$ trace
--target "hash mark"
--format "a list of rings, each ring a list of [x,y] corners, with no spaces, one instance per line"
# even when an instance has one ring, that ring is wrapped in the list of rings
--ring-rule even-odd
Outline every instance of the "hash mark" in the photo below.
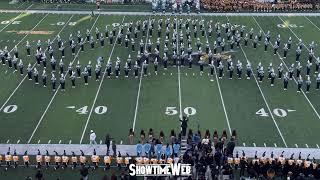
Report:
[[[20,138],[17,142],[18,145],[20,142]]]
[[[298,145],[296,144],[295,143],[295,147],[298,148]]]
[[[62,144],[60,143],[63,141],[59,140],[58,144]]]
[[[69,144],[73,143],[72,142],[72,140],[69,140]]]
[[[102,140],[100,140],[100,144],[102,144]]]
[[[266,144],[267,143],[264,143],[264,147],[267,147]]]
[[[277,145],[278,144],[274,143],[274,147],[277,147]]]
[[[297,110],[295,110],[287,109],[288,112],[293,112]]]
[[[37,143],[38,144],[40,144],[40,138]]]
[[[317,143],[316,145],[319,150],[319,145]]]
[[[8,144],[10,142],[9,138],[6,142]]]
[[[49,145],[51,142],[51,140],[49,140],[48,143]]]
[[[244,142],[243,144],[244,148],[246,145]]]
[[[308,144],[305,144],[306,147],[309,148]]]
[[[253,142],[253,146],[256,147],[256,144],[254,143]]]

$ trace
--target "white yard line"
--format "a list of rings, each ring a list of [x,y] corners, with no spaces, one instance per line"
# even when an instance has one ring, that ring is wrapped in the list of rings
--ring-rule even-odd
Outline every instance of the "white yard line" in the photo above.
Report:
[[[229,131],[230,134],[232,134],[232,132],[228,116],[225,106],[225,105],[222,93],[220,86],[219,80],[216,71],[217,73],[216,68],[214,65],[214,72],[217,84],[220,97],[221,101],[225,116],[227,124]],[[209,42],[207,34],[207,33],[206,29],[205,32],[206,40]],[[211,50],[211,46],[209,46],[210,51]],[[202,15],[201,18],[202,19],[203,19]]]
[[[10,21],[10,23],[9,23],[0,30],[1,33],[4,29],[6,29],[9,25],[13,24],[11,23],[13,22],[18,18],[24,13],[26,13],[28,9],[32,6],[34,5],[32,4],[24,10],[23,11],[22,10],[20,14]]]
[[[59,85],[56,90],[50,101],[41,117],[38,122],[28,141],[28,143],[30,143],[34,135],[42,121],[48,110],[57,94],[61,86]],[[99,14],[92,26],[90,30],[90,32],[91,32],[100,16],[100,14]],[[81,49],[80,48],[72,61],[72,63],[75,61],[79,54]],[[67,75],[66,73],[65,76]]]
[[[29,31],[33,31],[46,17],[50,14],[46,14],[32,29]],[[30,34],[28,33],[15,45],[17,46]],[[11,52],[15,49],[13,48],[9,51]]]
[[[288,147],[286,142],[280,129],[273,115],[273,113],[270,108],[268,103],[261,88],[257,79],[255,75],[253,75],[254,78],[259,90],[262,97],[265,103],[265,105],[266,105],[270,115],[277,130],[286,148],[287,147]],[[242,45],[240,45],[240,48],[247,61],[248,62],[250,63],[249,59],[248,59],[246,54],[242,47]],[[227,17],[227,18],[230,23],[228,16]]]
[[[4,108],[9,101],[19,88],[25,80],[27,77],[27,75],[25,75],[23,79],[22,79],[18,85],[13,91],[7,99],[3,104],[0,109],[0,111]],[[62,28],[53,40],[54,41],[57,37],[67,25],[70,20],[71,20],[74,15],[72,15],[67,22]],[[35,62],[34,65],[33,64],[32,69],[36,64]],[[46,48],[45,53],[47,50]]]
[[[312,109],[313,109],[314,112],[318,118],[319,120],[320,118],[320,116],[316,109],[315,109],[313,105],[305,93],[304,90],[301,90],[302,93]],[[277,54],[282,62],[285,66],[288,71],[289,69],[285,61],[284,62],[281,56],[280,56],[278,52],[277,53]],[[254,20],[258,26],[262,31],[265,35],[265,32],[261,27],[257,20],[256,21],[255,17],[253,17]],[[297,39],[299,39],[297,35],[293,32],[291,28],[289,26],[289,30],[295,35]],[[297,85],[297,82],[294,76],[293,79]],[[284,22],[280,17],[278,18],[280,18],[282,22]],[[305,48],[308,50],[310,50],[307,47]]]
[[[306,16],[304,16],[308,21],[320,31],[320,28],[315,24]]]
[[[179,93],[178,91],[179,99],[179,113],[180,113],[179,117],[181,120],[183,115],[182,112],[182,105],[181,90],[181,81],[180,68],[180,64],[177,64],[178,76],[178,89]],[[176,25],[177,37],[176,42],[177,40],[177,55],[179,52],[179,36],[180,36],[178,32],[178,23],[179,19],[176,17],[178,16],[174,16],[177,18],[176,21]]]
[[[26,3],[26,1],[25,1],[22,3],[17,7],[18,9]]]
[[[26,78],[28,76],[26,75],[21,81],[18,85],[13,91],[2,106],[1,105],[0,112],[8,102],[18,89]],[[46,14],[31,30],[32,31],[49,15],[50,14]],[[29,34],[26,34],[16,45],[18,46]],[[14,48],[13,48],[9,51],[12,52]]]
[[[275,126],[276,126],[278,132],[286,148],[287,147],[288,147],[286,142],[283,136],[281,131],[278,126],[277,122],[276,122],[274,117],[273,114],[273,113],[270,108],[268,102],[267,102],[265,97],[263,91],[262,91],[258,81],[255,75],[253,75],[254,78],[260,92],[265,103],[265,105],[266,105],[270,115],[273,121]],[[248,63],[249,62],[250,62],[246,55],[246,54],[243,49],[241,45],[240,44],[241,51],[242,49],[243,54],[245,57]]]
[[[140,72],[139,84],[138,89],[137,95],[135,108],[135,112],[133,121],[133,125],[132,127],[133,131],[135,130],[135,126],[137,118],[138,108],[139,104],[140,94],[141,87],[143,74],[143,69],[141,69]],[[145,49],[146,49],[148,39],[149,35],[150,21],[150,16],[148,19],[148,26],[146,39],[145,46],[144,50]]]
[[[85,133],[91,117],[93,110],[99,94],[100,90],[106,74],[107,68],[105,68],[104,72],[101,79],[99,86],[97,91],[89,114],[84,128],[81,136],[80,143],[81,144],[83,140],[84,136]],[[114,49],[116,44],[118,43],[114,42],[112,49],[109,56],[108,61],[110,60],[113,54]],[[125,17],[124,15],[121,23],[123,24]],[[119,36],[120,32],[120,28],[119,26],[119,31],[117,35],[117,37]],[[116,37],[115,39],[117,39]]]

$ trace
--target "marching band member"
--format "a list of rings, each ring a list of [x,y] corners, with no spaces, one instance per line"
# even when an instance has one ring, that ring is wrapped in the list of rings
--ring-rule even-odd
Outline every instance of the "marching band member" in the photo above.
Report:
[[[62,157],[62,169],[67,168],[69,162],[69,158],[66,154],[66,153],[65,149]]]
[[[53,168],[56,170],[60,167],[61,163],[61,159],[62,160],[57,151],[54,151],[55,155],[54,159],[56,166]]]
[[[136,162],[136,164],[140,165],[143,164],[143,158],[139,156],[135,158]]]
[[[49,168],[50,163],[51,159],[51,155],[50,157],[48,150],[46,150],[45,161],[46,168]]]
[[[96,169],[97,169],[99,164],[100,158],[97,154],[96,156],[96,151],[95,148],[92,157],[91,155],[91,160],[93,164],[95,170]]]
[[[8,151],[5,156],[6,166],[8,166],[4,169],[7,171],[9,167],[10,168],[11,167],[12,159],[12,155],[10,153],[10,146],[8,150]]]
[[[3,161],[3,157],[0,153],[0,168],[1,166]]]
[[[74,152],[72,150],[72,155],[71,159],[72,165],[72,169],[75,169],[77,165],[78,161],[78,159]]]
[[[37,164],[36,168],[41,168],[42,163],[43,159],[43,156],[41,154],[39,148],[38,150],[38,154],[36,156],[36,160]]]
[[[25,167],[28,167],[30,162],[29,157],[27,153],[27,151],[25,151],[23,158],[24,163]]]
[[[85,156],[83,151],[81,150],[79,151],[81,152],[80,159],[80,164],[82,167],[86,165],[86,160],[87,162],[86,157],[87,156]]]
[[[120,171],[121,167],[122,163],[123,163],[123,159],[121,155],[120,151],[118,151],[118,156],[116,160],[117,161],[117,165]]]
[[[19,157],[16,152],[16,150],[14,150],[13,158],[14,168],[17,168],[18,166],[19,161]]]
[[[124,157],[124,162],[126,166],[126,169],[128,169],[130,164],[131,158],[127,152],[125,159]]]
[[[107,152],[105,157],[104,155],[104,163],[106,167],[104,169],[105,171],[109,169],[110,169],[111,159],[111,155],[110,157],[108,152]]]

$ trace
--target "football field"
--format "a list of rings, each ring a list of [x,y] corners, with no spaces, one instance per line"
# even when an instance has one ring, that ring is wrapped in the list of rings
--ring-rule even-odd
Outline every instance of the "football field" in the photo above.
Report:
[[[318,131],[320,127],[320,92],[316,90],[315,58],[320,55],[317,46],[314,56],[311,71],[311,88],[309,94],[305,90],[305,84],[301,93],[297,93],[297,78],[290,79],[288,90],[283,91],[283,80],[275,78],[275,86],[271,86],[267,74],[261,83],[256,76],[256,67],[260,61],[267,72],[267,68],[271,62],[276,71],[279,64],[283,63],[285,72],[295,61],[295,52],[299,38],[303,40],[304,46],[301,53],[302,77],[306,80],[306,64],[309,52],[308,48],[310,41],[320,42],[320,17],[304,16],[267,16],[251,14],[240,14],[187,15],[135,15],[125,14],[114,15],[96,14],[93,18],[87,14],[70,13],[66,14],[34,13],[4,13],[0,14],[0,50],[7,46],[9,51],[17,45],[19,52],[19,57],[24,61],[25,70],[29,63],[38,69],[40,76],[44,67],[36,65],[34,54],[37,41],[41,40],[43,49],[46,49],[46,39],[56,40],[59,33],[66,45],[65,70],[70,62],[75,66],[79,62],[83,68],[90,60],[94,67],[97,57],[102,56],[106,60],[101,68],[103,72],[108,58],[115,64],[118,56],[121,60],[121,70],[130,53],[133,61],[135,61],[140,40],[146,43],[150,39],[153,43],[153,50],[157,39],[157,20],[169,18],[171,22],[176,16],[183,21],[189,19],[215,23],[219,21],[223,28],[228,21],[239,29],[243,25],[247,34],[252,27],[255,36],[261,29],[263,33],[270,31],[272,45],[279,33],[281,37],[281,43],[285,43],[291,36],[293,43],[286,59],[283,58],[282,44],[275,56],[270,45],[267,52],[264,52],[264,40],[258,42],[258,46],[255,50],[250,39],[247,48],[243,44],[231,50],[227,42],[226,51],[232,58],[235,65],[238,60],[244,65],[242,79],[238,79],[236,75],[230,80],[225,64],[224,77],[220,80],[217,73],[211,76],[209,66],[205,66],[202,75],[196,61],[190,70],[187,66],[169,66],[166,71],[159,62],[158,74],[154,74],[153,63],[149,64],[147,77],[140,73],[137,79],[133,75],[133,69],[126,78],[122,70],[118,79],[113,74],[110,79],[103,73],[99,82],[93,77],[89,79],[89,86],[85,85],[82,77],[76,80],[76,88],[71,88],[71,80],[66,77],[66,92],[59,89],[52,91],[50,79],[50,67],[47,68],[48,78],[48,88],[28,80],[26,73],[22,76],[6,66],[0,65],[0,144],[89,144],[89,131],[94,130],[97,135],[98,143],[103,142],[106,134],[110,134],[116,143],[126,144],[129,129],[133,128],[136,135],[135,142],[138,142],[139,133],[143,129],[147,133],[149,128],[153,128],[157,137],[161,129],[168,138],[171,129],[180,131],[179,115],[189,115],[189,127],[195,131],[199,128],[203,132],[208,128],[211,133],[216,130],[221,134],[224,129],[229,133],[235,129],[238,134],[237,146],[258,147],[288,147],[319,148]],[[131,52],[131,45],[127,48],[116,43],[110,44],[107,38],[102,48],[98,41],[92,51],[88,43],[82,53],[77,46],[75,56],[71,55],[68,40],[70,33],[76,39],[77,31],[81,32],[84,38],[87,28],[95,38],[96,27],[103,34],[106,25],[111,26],[127,25],[132,22],[147,20],[155,18],[155,26],[152,37],[148,33],[144,37],[140,31],[136,40],[136,52]],[[210,38],[207,31],[204,36],[198,33],[204,51],[207,40],[212,50],[216,36],[215,30]],[[251,62],[255,77],[249,80],[245,78],[245,67],[247,62]],[[164,39],[166,30],[164,25],[162,29],[160,55],[163,56]],[[31,42],[32,56],[27,56],[25,46],[27,41]],[[58,64],[61,58],[60,52],[55,50],[54,55]],[[193,49],[196,50],[196,39],[191,32]],[[178,32],[187,30],[183,26]],[[226,36],[222,27],[222,36]],[[57,50],[57,42],[53,46]],[[171,35],[174,30],[170,27]],[[61,76],[56,74],[57,79]]]

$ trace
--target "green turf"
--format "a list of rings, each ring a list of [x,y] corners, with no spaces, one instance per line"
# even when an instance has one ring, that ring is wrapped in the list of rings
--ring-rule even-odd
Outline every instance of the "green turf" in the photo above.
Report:
[[[216,78],[208,76],[209,68],[205,66],[205,73],[200,77],[199,67],[195,65],[190,71],[187,67],[180,67],[180,92],[179,88],[178,67],[170,67],[165,71],[160,65],[158,75],[153,74],[153,64],[149,68],[150,76],[141,79],[138,103],[136,108],[140,78],[134,78],[131,71],[128,79],[122,75],[117,79],[113,76],[109,79],[105,78],[99,89],[100,82],[95,82],[93,76],[89,81],[89,86],[84,86],[82,78],[76,80],[77,88],[72,90],[68,79],[66,92],[58,92],[55,96],[50,87],[44,88],[28,80],[24,81],[5,106],[17,104],[18,108],[14,113],[7,114],[2,112],[0,116],[2,124],[0,134],[2,144],[7,141],[25,143],[31,138],[31,143],[47,143],[50,139],[52,143],[70,143],[79,143],[83,134],[83,143],[88,143],[88,134],[91,129],[97,132],[99,142],[108,132],[118,143],[121,139],[126,144],[128,130],[134,126],[137,141],[141,128],[146,131],[150,128],[154,128],[157,135],[162,129],[167,135],[171,129],[179,132],[179,125],[178,118],[180,110],[179,93],[181,97],[181,111],[192,108],[196,109],[196,114],[190,117],[190,128],[204,130],[208,129],[212,132],[216,128],[220,134],[222,130],[237,129],[239,136],[239,144],[263,146],[265,142],[267,146],[284,146],[284,142],[280,136],[281,132],[288,147],[305,147],[305,143],[314,148],[318,144],[317,131],[320,121],[310,104],[318,111],[320,107],[318,100],[319,94],[314,88],[316,77],[312,77],[312,90],[307,96],[311,103],[306,100],[303,94],[296,94],[296,85],[294,81],[290,81],[288,91],[284,92],[282,88],[282,80],[276,80],[276,85],[272,88],[267,77],[258,87],[254,79],[246,80],[243,75],[242,81],[235,78],[228,80],[226,71],[224,78],[217,83]],[[92,27],[97,17],[92,19],[82,15],[47,15],[35,29],[34,27],[46,14],[30,14],[19,19],[21,25],[11,24],[0,33],[1,40],[0,47],[7,45],[10,51],[22,38],[26,38],[17,46],[21,49],[20,54],[26,67],[28,62],[35,63],[34,56],[26,57],[25,46],[26,39],[32,42],[42,39],[42,44],[46,45],[46,39],[53,39],[62,28],[61,37],[67,39],[70,33],[76,34],[77,29],[83,33]],[[137,53],[118,45],[109,45],[106,38],[106,46],[102,49],[98,43],[93,51],[86,45],[86,52],[81,52],[75,60],[70,54],[70,49],[66,49],[65,65],[74,60],[75,64],[79,60],[83,67],[90,60],[94,66],[99,55],[115,63],[117,56],[124,62],[130,53],[134,61]],[[255,70],[258,62],[262,62],[265,69],[271,61],[276,68],[281,61],[279,57],[273,55],[269,45],[269,52],[263,52],[263,42],[260,43],[257,49],[253,48],[250,40],[248,47],[236,48],[232,54],[234,63],[238,60],[242,61],[245,70],[246,56]],[[294,62],[295,52],[297,39],[289,28],[280,28],[276,26],[283,23],[278,17],[254,17],[265,32],[270,30],[272,35],[272,43],[277,34],[281,34],[282,44],[291,36],[294,41],[292,48],[285,60],[287,66]],[[313,40],[318,41],[319,30],[304,17],[280,17],[286,21],[299,27],[290,29],[299,37],[303,39],[306,44]],[[2,65],[0,83],[7,85],[0,87],[0,101],[2,105],[21,81],[23,77]],[[95,27],[99,27],[100,32],[104,32],[105,25],[120,22],[124,17],[124,22],[148,19],[149,16],[101,16],[93,27],[92,34],[95,35]],[[221,17],[212,16],[203,19],[226,23],[228,19],[233,24],[245,25],[247,31],[252,27],[255,33],[259,32],[259,27],[253,17]],[[39,31],[54,31],[49,35],[18,35],[10,31],[32,30]],[[284,117],[279,117],[274,114],[272,118],[267,107],[272,111],[277,108],[297,110]],[[100,115],[94,112],[97,106],[104,106],[108,108],[107,113]],[[175,107],[178,113],[172,116],[165,114],[167,107]],[[0,21],[8,20],[19,15],[8,13],[0,17]],[[68,22],[80,22],[74,26],[67,26],[55,25],[59,22]],[[261,117],[255,114],[261,108],[265,109],[269,116]],[[87,114],[79,114],[75,111],[87,105]],[[137,50],[141,39],[145,42],[147,37],[142,37],[140,33],[135,45]],[[315,25],[320,26],[320,21],[315,17],[308,17]],[[207,38],[198,33],[204,47]],[[302,56],[303,65],[308,54],[304,49]],[[60,51],[55,51],[56,60],[60,61]],[[209,40],[212,49],[214,40],[212,36]],[[156,30],[151,40],[156,41]],[[221,95],[225,106],[226,114],[222,105]],[[156,20],[165,16],[153,16]],[[282,48],[278,53],[282,57]],[[68,110],[67,106],[76,106]],[[0,23],[0,28],[6,27]],[[42,67],[36,67],[41,71]],[[160,54],[164,53],[161,48]],[[163,37],[165,31],[163,27]],[[220,97],[219,86],[221,91]]]

